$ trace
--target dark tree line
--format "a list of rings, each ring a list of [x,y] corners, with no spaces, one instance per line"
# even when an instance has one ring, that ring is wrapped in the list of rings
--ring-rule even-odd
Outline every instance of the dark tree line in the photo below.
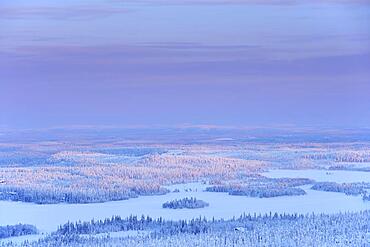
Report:
[[[207,186],[206,191],[211,192],[226,192],[230,194],[230,195],[247,196],[252,197],[265,198],[281,196],[290,196],[305,195],[306,193],[303,189],[299,188],[291,187],[283,187],[261,186],[255,186],[251,187],[251,186],[238,187],[234,188],[229,186],[211,186],[213,187],[208,187]]]
[[[92,220],[89,222],[69,222],[63,225],[59,226],[54,235],[94,234],[110,232],[137,230],[149,230],[156,236],[171,235],[181,233],[188,233],[193,234],[231,230],[237,227],[242,227],[249,230],[253,229],[255,225],[276,222],[285,222],[311,219],[320,218],[316,215],[288,214],[268,213],[270,214],[244,214],[239,217],[227,220],[221,219],[208,219],[200,217],[189,220],[181,220],[177,221],[171,220],[166,220],[162,218],[154,219],[148,216],[146,218],[143,214],[141,217],[133,216],[122,218],[119,216],[115,216],[101,220]]]
[[[317,182],[310,188],[314,190],[315,190],[331,192],[337,192],[344,193],[347,195],[359,195],[364,194],[366,193],[366,189],[370,188],[370,184],[368,183],[343,183],[341,184],[333,182]]]
[[[157,190],[147,190],[134,189],[118,191],[91,190],[87,192],[85,191],[78,191],[58,189],[50,190],[43,190],[26,188],[12,187],[2,186],[4,187],[0,187],[0,200],[6,200],[28,202],[39,204],[71,203],[97,203],[111,201],[126,200],[132,198],[137,198],[138,196],[149,195],[160,195],[164,194],[169,191],[161,187]]]
[[[26,235],[35,234],[38,232],[35,226],[26,224],[16,224],[18,225],[14,225],[0,226],[0,239],[3,238],[13,237]]]
[[[208,203],[203,201],[204,200],[199,200],[193,197],[189,198],[185,197],[187,198],[173,200],[168,202],[163,203],[162,207],[164,208],[177,209],[184,209],[182,208],[192,209],[208,207],[209,205]]]
[[[140,217],[132,216],[125,218],[117,216],[97,221],[69,223],[63,225],[55,232],[38,241],[22,243],[21,247],[48,247],[52,246],[67,247],[97,247],[105,246],[144,247],[162,246],[173,247],[181,246],[216,247],[269,246],[273,247],[288,246],[367,246],[370,241],[370,210],[356,213],[316,214],[299,215],[295,214],[274,214],[256,215],[244,214],[240,217],[227,220],[198,218],[190,220],[165,220],[161,218],[155,219],[148,217]],[[122,237],[111,237],[107,235],[94,235],[100,233],[109,233],[115,231],[129,231],[132,230],[144,230],[147,234]],[[16,243],[0,244],[1,247],[10,247],[21,246]]]

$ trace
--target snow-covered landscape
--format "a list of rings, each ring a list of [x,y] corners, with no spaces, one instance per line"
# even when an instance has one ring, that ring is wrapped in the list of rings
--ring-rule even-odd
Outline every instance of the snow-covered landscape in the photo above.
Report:
[[[225,238],[233,238],[240,245],[244,235],[251,233],[247,226],[254,223],[235,220],[244,214],[259,218],[271,215],[292,215],[292,222],[297,216],[308,217],[313,214],[318,218],[335,217],[344,213],[353,213],[360,218],[370,211],[370,202],[366,199],[370,186],[370,171],[354,169],[352,164],[362,163],[364,168],[370,157],[369,142],[354,143],[351,139],[341,143],[320,143],[320,139],[309,144],[287,140],[283,142],[263,141],[240,141],[235,136],[233,140],[223,144],[213,140],[213,134],[209,133],[204,143],[192,143],[185,141],[175,144],[171,142],[172,137],[154,144],[117,142],[113,140],[101,142],[104,136],[96,136],[83,145],[75,141],[51,142],[40,141],[29,143],[19,141],[1,144],[0,190],[3,195],[0,204],[0,226],[13,226],[19,224],[29,224],[38,229],[36,233],[19,230],[19,235],[3,237],[0,241],[4,246],[13,246],[28,240],[30,246],[37,245],[36,240],[41,246],[62,241],[67,247],[70,240],[73,246],[84,243],[92,244],[96,239],[107,239],[112,245],[134,239],[143,245],[159,243],[163,241],[185,241],[190,232],[160,234],[155,232],[165,230],[162,225],[129,229],[121,228],[79,233],[69,240],[61,240],[57,229],[66,223],[98,221],[104,222],[113,216],[128,217],[150,217],[168,222],[191,221],[198,218],[207,219],[213,230],[205,230],[197,241],[208,241],[219,227],[220,221],[227,221],[228,229],[221,231]],[[116,199],[115,195],[122,190],[129,196],[123,200]],[[285,224],[283,220],[266,218],[268,224]],[[68,194],[75,188],[80,189],[78,194]],[[95,201],[100,195],[104,197],[103,201]],[[364,227],[362,233],[366,235],[369,229]],[[242,227],[237,231],[232,226]],[[79,202],[79,196],[86,199]],[[296,195],[295,190],[303,192]],[[33,158],[36,163],[29,163]]]

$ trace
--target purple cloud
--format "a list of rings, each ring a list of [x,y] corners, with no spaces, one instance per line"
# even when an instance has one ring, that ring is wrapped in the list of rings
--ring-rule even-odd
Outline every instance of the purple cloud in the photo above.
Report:
[[[63,5],[49,5],[41,6],[33,5],[11,6],[13,5],[5,6],[0,7],[0,19],[18,19],[41,18],[61,20],[82,20],[98,18],[106,17],[111,15],[127,13],[131,11],[126,8],[120,6],[108,5],[98,5],[94,4],[88,5],[70,5],[67,4]]]
[[[350,1],[334,1],[343,5],[334,4],[298,6],[301,2],[312,3],[307,1],[227,1],[209,0],[189,1],[150,0],[138,2],[116,1],[96,2],[92,5],[77,3],[50,3],[45,1],[37,6],[26,1],[27,5],[10,2],[1,6],[0,13],[2,35],[0,42],[0,124],[38,124],[43,125],[66,124],[143,124],[201,123],[230,124],[292,123],[369,123],[370,85],[369,7],[344,5]],[[150,4],[157,5],[185,4],[194,6],[180,6],[154,7]],[[246,6],[229,6],[230,2]],[[278,4],[277,8],[262,4]],[[356,1],[356,3],[368,3],[368,1]],[[224,5],[213,9],[212,5]],[[261,6],[248,6],[253,3]],[[135,11],[126,15],[127,11]]]

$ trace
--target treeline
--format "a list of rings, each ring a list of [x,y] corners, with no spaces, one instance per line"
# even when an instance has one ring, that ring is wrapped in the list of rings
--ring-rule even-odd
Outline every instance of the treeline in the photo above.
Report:
[[[329,215],[321,214],[283,214],[274,213],[264,214],[244,214],[239,217],[227,220],[221,219],[208,219],[200,217],[189,220],[166,220],[161,217],[156,219],[142,215],[141,217],[135,216],[131,216],[124,218],[116,216],[102,220],[92,220],[88,222],[69,222],[63,225],[59,226],[57,231],[52,234],[55,235],[97,234],[101,233],[125,231],[150,231],[153,237],[160,237],[182,233],[197,234],[242,229],[246,231],[251,231],[257,229],[262,225],[267,224],[274,225],[294,224],[298,222],[305,222],[312,225],[318,222],[325,224],[329,227],[331,221],[334,225],[342,222],[348,224],[348,228],[353,224],[360,224],[362,228],[370,230],[370,224],[365,220],[370,220],[370,210],[358,213],[341,213]]]
[[[299,188],[285,187],[281,187],[283,188],[249,188],[237,190],[230,191],[229,193],[230,195],[245,196],[253,197],[266,198],[282,196],[294,196],[305,195],[306,193],[303,189]]]
[[[26,224],[16,224],[18,225],[14,225],[0,226],[0,239],[4,238],[21,236],[26,235],[37,234],[38,232],[36,227],[32,225]]]
[[[342,170],[353,171],[366,172],[370,172],[370,166],[358,167],[357,167],[354,165],[348,165],[348,163],[340,163],[338,164],[333,165],[329,167],[328,166],[328,170]]]
[[[344,183],[340,184],[335,182],[317,182],[310,188],[314,190],[315,190],[331,192],[337,192],[344,193],[347,195],[362,195],[366,193],[366,189],[370,189],[370,183]]]
[[[97,234],[101,233],[138,230],[147,230],[152,231],[154,235],[158,236],[181,233],[188,233],[195,234],[208,231],[212,223],[215,223],[215,221],[210,222],[203,218],[198,218],[187,221],[187,220],[174,221],[170,220],[165,220],[162,218],[154,219],[148,216],[147,217],[143,216],[139,217],[135,216],[131,216],[126,218],[122,218],[119,216],[113,216],[112,218],[108,218],[104,220],[92,220],[89,222],[77,222],[75,223],[69,222],[57,228],[59,229],[52,235],[63,235],[88,234]]]
[[[313,183],[313,180],[308,179],[304,178],[273,178],[259,177],[248,180],[244,183],[235,183],[223,185],[216,185],[206,188],[206,191],[211,192],[225,192],[231,195],[245,196],[254,197],[265,198],[281,196],[293,196],[304,195],[307,193],[302,189],[296,186],[300,186]]]
[[[370,201],[370,195],[368,194],[364,194],[363,196],[363,200],[366,201]]]
[[[44,189],[46,190],[31,188],[23,188],[4,186],[0,188],[0,200],[6,200],[28,202],[39,204],[71,203],[97,203],[109,201],[126,200],[130,198],[135,198],[144,195],[159,195],[167,193],[169,191],[164,188],[155,188],[151,190],[132,189],[128,190],[127,189],[117,190],[101,190],[92,188],[88,190],[80,189],[73,190],[68,188],[50,189]]]
[[[139,217],[135,216],[131,216],[124,218],[117,216],[103,220],[92,220],[89,222],[69,222],[63,225],[59,226],[54,235],[92,234],[123,231],[140,230],[149,230],[156,236],[171,235],[181,233],[189,233],[193,234],[204,233],[219,230],[230,230],[242,226],[249,229],[253,228],[253,223],[284,220],[297,220],[305,217],[304,215],[294,214],[271,214],[260,215],[254,214],[244,214],[237,218],[234,218],[230,220],[218,219],[213,219],[209,220],[201,217],[190,220],[182,220],[176,221],[170,220],[166,220],[162,218],[154,219],[148,216],[147,217],[143,216]]]
[[[263,198],[266,198],[282,196],[292,196],[305,195],[306,193],[303,189],[299,188],[289,187],[246,187],[232,188],[228,186],[211,186],[213,187],[208,187],[207,186],[206,191],[211,192],[227,192],[229,195],[244,196]]]
[[[148,217],[139,217],[131,216],[124,219],[117,216],[99,221],[68,223],[60,227],[56,232],[45,238],[31,243],[23,243],[23,247],[67,246],[71,247],[84,246],[121,246],[126,247],[182,246],[186,247],[195,246],[201,247],[218,246],[228,247],[255,246],[293,246],[301,247],[316,246],[367,246],[370,241],[370,223],[370,211],[354,213],[320,214],[309,214],[305,215],[289,214],[243,215],[237,218],[226,220],[221,219],[217,220],[213,219],[209,220],[202,218],[198,218],[186,221],[182,220],[178,221],[165,220],[161,218],[155,219]],[[129,230],[142,230],[152,232],[150,234],[127,237],[119,237],[115,238],[93,235],[97,233]],[[17,246],[17,243],[1,245],[9,247]]]
[[[309,154],[304,155],[303,157],[307,159],[318,160],[331,160],[337,162],[369,162],[370,160],[370,151],[368,150],[341,150],[343,151],[331,152],[321,152]]]
[[[163,209],[164,208],[177,209],[184,209],[182,208],[192,209],[208,207],[209,205],[208,203],[203,201],[204,200],[199,200],[193,197],[189,198],[186,197],[186,198],[169,201],[162,204]]]

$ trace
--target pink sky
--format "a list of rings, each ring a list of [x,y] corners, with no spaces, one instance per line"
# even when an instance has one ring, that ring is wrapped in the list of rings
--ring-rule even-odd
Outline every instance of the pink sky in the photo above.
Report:
[[[0,2],[0,126],[15,127],[48,127],[58,125],[93,124],[101,125],[154,124],[174,125],[179,124],[255,125],[280,124],[346,126],[370,126],[370,1],[331,1],[310,3],[306,1],[267,1],[227,1],[210,0],[204,1],[142,1],[134,3],[126,1],[64,1],[58,4],[47,1],[6,1]]]

